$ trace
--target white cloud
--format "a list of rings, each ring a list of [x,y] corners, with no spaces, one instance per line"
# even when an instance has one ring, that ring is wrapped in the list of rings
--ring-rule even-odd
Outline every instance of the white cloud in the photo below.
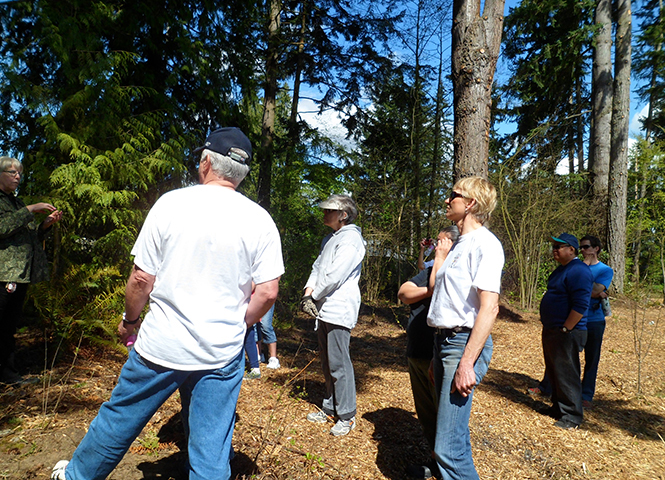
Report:
[[[316,129],[322,134],[349,150],[356,148],[356,143],[352,140],[346,138],[347,130],[342,124],[343,115],[338,111],[331,109],[325,110],[319,114],[319,107],[315,102],[309,99],[300,99],[298,107],[299,117],[306,122],[311,127]]]
[[[629,127],[629,135],[634,138],[640,135],[643,135],[643,133],[640,121],[641,120],[646,118],[648,114],[649,105],[647,104],[638,112],[634,114],[630,122]]]

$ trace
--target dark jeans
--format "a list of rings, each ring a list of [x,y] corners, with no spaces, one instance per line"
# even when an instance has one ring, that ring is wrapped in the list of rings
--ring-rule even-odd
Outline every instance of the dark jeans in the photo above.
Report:
[[[583,419],[581,375],[581,368],[579,355],[586,342],[587,332],[575,329],[567,333],[563,333],[557,328],[552,329],[542,329],[542,340],[546,369],[552,388],[552,395],[553,409],[561,415],[561,419],[569,421],[578,425],[582,423]]]
[[[606,325],[605,321],[599,322],[591,322],[587,323],[587,340],[584,348],[585,354],[585,363],[584,374],[582,382],[582,399],[589,402],[593,400],[596,385],[596,381],[603,337]]]
[[[22,317],[22,310],[25,297],[27,292],[28,284],[17,284],[16,290],[12,293],[8,293],[6,287],[6,282],[0,282],[0,367],[9,366],[13,368],[13,365],[8,365],[10,358],[15,350],[15,340],[14,335]]]
[[[438,404],[437,393],[435,385],[429,380],[429,369],[431,360],[407,357],[410,380],[417,416],[422,428],[431,451],[433,451],[435,446],[436,432],[436,423]]]

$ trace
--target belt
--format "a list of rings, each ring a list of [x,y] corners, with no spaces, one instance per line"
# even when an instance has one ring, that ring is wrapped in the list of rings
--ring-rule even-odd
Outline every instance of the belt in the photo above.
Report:
[[[472,328],[466,327],[459,326],[451,328],[436,328],[436,334],[443,337],[448,338],[455,337],[459,333],[465,332],[467,333],[472,331]]]

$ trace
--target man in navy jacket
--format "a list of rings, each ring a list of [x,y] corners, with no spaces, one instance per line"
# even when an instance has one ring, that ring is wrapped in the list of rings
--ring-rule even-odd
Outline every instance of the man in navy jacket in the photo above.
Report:
[[[593,282],[593,278],[590,267],[577,258],[579,246],[577,238],[569,233],[563,233],[557,237],[552,237],[553,258],[561,264],[553,271],[548,280],[547,290],[540,304],[540,318],[543,325],[542,340],[546,369],[552,385],[552,406],[548,413],[557,419],[556,426],[567,429],[579,427],[583,419],[581,372],[579,354],[586,342],[587,334],[584,315],[589,306]]]

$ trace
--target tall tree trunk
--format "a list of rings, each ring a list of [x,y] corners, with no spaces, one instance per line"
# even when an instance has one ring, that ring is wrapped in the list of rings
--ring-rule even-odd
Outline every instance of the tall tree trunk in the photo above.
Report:
[[[594,52],[592,78],[593,127],[591,132],[589,166],[591,189],[597,201],[605,204],[608,192],[611,139],[612,106],[613,102],[612,67],[611,49],[612,45],[612,25],[611,21],[612,5],[611,0],[598,0],[595,15],[595,22],[600,28],[597,36]]]
[[[304,67],[304,53],[306,26],[308,0],[303,0],[301,8],[301,14],[300,37],[298,42],[296,70],[294,74],[294,86],[293,90],[291,111],[289,123],[289,137],[291,142],[291,146],[295,146],[299,139],[300,134],[298,126],[298,109],[301,81],[301,73]]]
[[[612,285],[615,292],[623,294],[625,273],[626,233],[628,141],[630,103],[631,45],[631,27],[632,21],[631,0],[617,0],[617,23],[615,49],[615,77],[612,114],[612,130],[610,176],[609,180],[608,239],[609,262],[615,273]]]
[[[435,115],[433,138],[434,141],[431,164],[431,172],[429,190],[429,195],[427,227],[427,233],[428,237],[439,235],[438,232],[433,232],[432,225],[432,216],[435,209],[434,201],[435,202],[438,178],[438,172],[440,159],[441,132],[440,126],[442,121],[445,98],[444,99],[443,74],[443,36],[441,33],[439,48],[439,61]]]
[[[413,162],[412,191],[412,210],[411,215],[415,222],[415,240],[413,237],[411,244],[413,246],[415,242],[420,240],[422,235],[420,195],[421,187],[421,154],[420,152],[422,124],[421,83],[421,28],[422,2],[418,2],[415,41],[415,61],[414,84],[412,88],[413,95],[413,104],[411,124],[410,145],[410,151]],[[413,227],[410,233],[414,234]]]
[[[583,115],[579,115],[576,120],[575,124],[577,129],[576,141],[577,147],[577,157],[578,167],[577,171],[582,174],[585,170],[584,157],[584,132],[585,128]],[[577,105],[581,106],[583,101],[582,96],[582,91],[580,83],[582,81],[578,76],[576,83],[576,95]]]
[[[269,0],[268,37],[266,63],[266,74],[264,90],[264,110],[263,114],[259,172],[257,190],[257,202],[267,210],[270,210],[271,198],[271,185],[276,107],[277,88],[278,84],[279,36],[281,8],[281,0]]]
[[[503,25],[503,15],[505,0],[484,0],[484,13],[480,14],[481,0],[453,0],[452,57],[452,74],[454,97],[454,174],[455,180],[471,174],[487,178],[488,172],[491,96],[494,74],[500,48]]]

